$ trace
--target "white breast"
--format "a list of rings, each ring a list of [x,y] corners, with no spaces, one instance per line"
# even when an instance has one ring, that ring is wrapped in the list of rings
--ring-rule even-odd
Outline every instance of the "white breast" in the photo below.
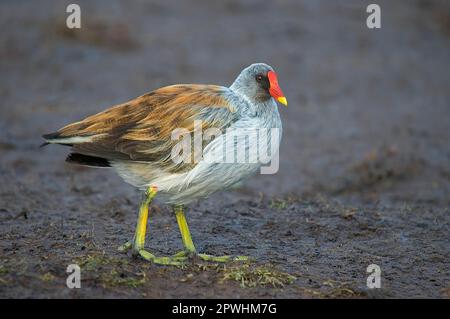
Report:
[[[264,105],[266,112],[258,114],[250,110],[218,137],[209,143],[203,151],[203,157],[191,171],[177,174],[163,174],[142,179],[130,174],[130,169],[122,170],[120,166],[116,167],[123,177],[130,180],[132,184],[141,188],[156,184],[159,190],[159,199],[166,203],[186,204],[198,198],[205,197],[217,191],[228,188],[257,172],[263,166],[267,166],[272,156],[278,153],[282,132],[281,120],[274,100],[269,105]]]

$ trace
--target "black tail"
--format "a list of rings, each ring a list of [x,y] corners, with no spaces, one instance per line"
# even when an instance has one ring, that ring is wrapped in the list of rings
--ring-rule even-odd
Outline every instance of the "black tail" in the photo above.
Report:
[[[58,136],[60,134],[56,132],[54,133],[46,134],[42,135],[42,139],[43,137],[46,141],[47,142],[42,143],[39,147],[41,148],[46,146],[50,144],[47,140],[50,140]]]
[[[58,132],[52,132],[54,133],[45,134],[41,136],[46,140],[50,140],[58,138],[60,135],[60,133]]]
[[[41,148],[46,146],[50,144],[57,144],[67,146],[73,146],[73,144],[63,143],[50,143],[49,141],[57,139],[60,137],[60,133],[58,132],[53,132],[55,133],[51,133],[42,135],[42,139],[43,138],[47,141],[40,145]]]
[[[66,157],[66,162],[89,166],[98,167],[111,167],[111,166],[108,160],[104,158],[100,157],[90,156],[77,153],[71,153]]]

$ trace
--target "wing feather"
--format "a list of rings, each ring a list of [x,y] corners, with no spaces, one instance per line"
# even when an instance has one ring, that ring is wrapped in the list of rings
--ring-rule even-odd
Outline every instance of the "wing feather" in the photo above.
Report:
[[[122,160],[152,162],[170,170],[182,171],[188,169],[192,164],[175,165],[171,163],[170,156],[172,148],[178,141],[172,141],[171,134],[176,128],[184,128],[193,133],[195,120],[202,120],[202,130],[211,127],[224,129],[237,119],[236,109],[226,96],[231,93],[228,88],[210,85],[173,85],[156,90],[125,103],[108,109],[78,122],[67,125],[55,133],[44,136],[52,136],[46,142],[53,143],[73,141],[72,145],[73,151],[79,154],[104,158],[111,161]]]

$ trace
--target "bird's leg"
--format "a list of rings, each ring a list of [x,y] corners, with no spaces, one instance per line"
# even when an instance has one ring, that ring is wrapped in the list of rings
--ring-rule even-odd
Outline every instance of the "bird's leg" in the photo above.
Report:
[[[196,253],[196,249],[193,243],[189,228],[184,214],[183,207],[182,205],[176,205],[174,208],[175,213],[178,224],[182,238],[183,243],[186,251],[189,253],[194,254]]]
[[[134,237],[132,241],[128,241],[117,249],[121,252],[125,252],[133,248],[140,249],[138,248],[143,248],[145,240],[145,236],[147,224],[148,216],[148,209],[150,204],[157,193],[157,188],[153,187],[149,187],[145,193],[145,197],[141,203],[140,206],[137,224],[135,233]]]
[[[244,256],[238,256],[234,257],[230,256],[215,256],[199,253],[197,253],[195,246],[194,246],[182,205],[175,205],[174,209],[176,217],[179,227],[185,249],[185,250],[178,253],[173,256],[176,257],[186,257],[192,255],[196,255],[200,258],[206,261],[221,262],[226,262],[234,260],[247,260],[248,258]]]
[[[141,203],[139,210],[139,212],[134,239],[133,248],[138,252],[144,248],[148,218],[149,205],[153,200],[157,193],[157,188],[153,187],[149,187],[146,192],[144,200]]]
[[[123,245],[119,247],[119,251],[126,251],[132,248],[135,254],[140,256],[149,261],[153,262],[157,264],[168,265],[181,265],[181,262],[187,258],[182,256],[174,257],[157,257],[153,254],[145,250],[144,249],[148,216],[149,205],[157,194],[157,187],[149,187],[145,194],[145,197],[140,206],[138,219],[135,233],[134,238],[132,242],[128,242]]]

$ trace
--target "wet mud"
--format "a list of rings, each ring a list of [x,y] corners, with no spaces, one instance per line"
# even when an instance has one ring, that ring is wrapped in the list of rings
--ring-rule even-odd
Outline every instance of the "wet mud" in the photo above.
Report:
[[[450,93],[448,85],[450,46],[450,8],[447,1],[378,1],[382,8],[382,29],[366,29],[366,1],[273,1],[269,2],[207,1],[160,2],[78,1],[82,9],[82,30],[65,29],[65,1],[11,2],[0,3],[0,279],[0,298],[211,298],[337,298],[450,297]],[[182,268],[158,266],[117,251],[117,247],[132,238],[141,194],[107,169],[95,169],[65,164],[66,147],[40,147],[40,136],[66,124],[159,87],[175,83],[211,83],[229,85],[244,66],[254,62],[268,62],[278,71],[279,81],[289,101],[289,108],[280,108],[284,126],[278,174],[254,176],[239,187],[189,205],[187,216],[198,251],[218,255],[227,254],[252,256],[251,261],[216,264],[192,259]],[[156,202],[152,207],[146,248],[158,255],[169,255],[182,248],[178,227],[170,208]],[[67,266],[74,263],[81,266],[81,289],[66,288]],[[381,267],[381,289],[368,289],[366,268],[373,263]]]

